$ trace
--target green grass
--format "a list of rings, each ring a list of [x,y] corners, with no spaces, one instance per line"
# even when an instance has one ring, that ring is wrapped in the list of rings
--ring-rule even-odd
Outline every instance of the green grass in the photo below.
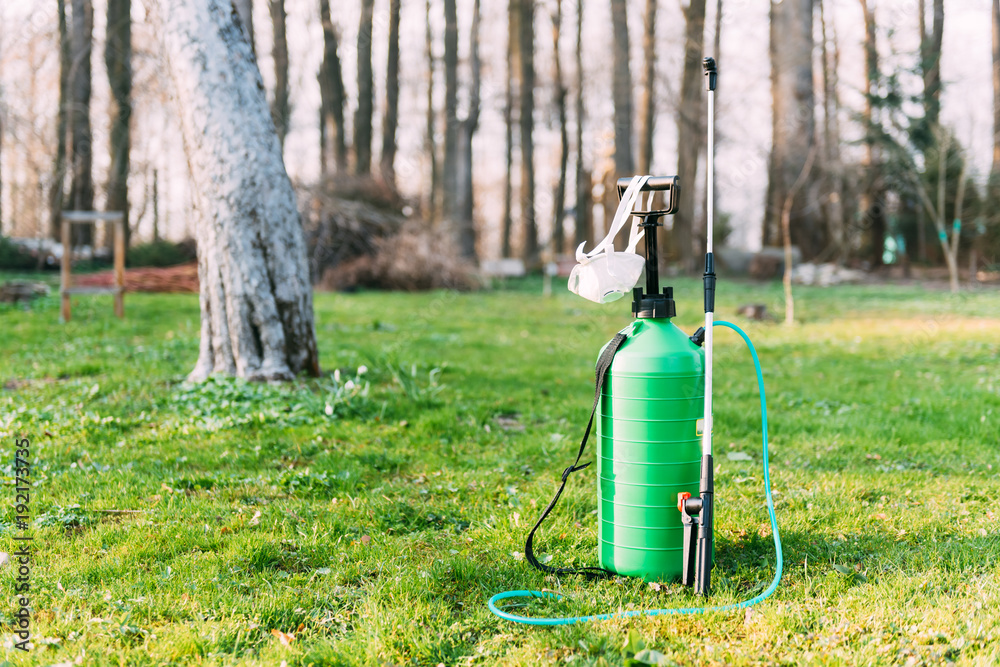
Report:
[[[35,651],[26,656],[5,645],[6,659],[15,664],[204,664],[293,665],[630,664],[640,639],[670,664],[993,665],[1000,655],[1000,294],[984,291],[953,295],[910,287],[851,287],[796,290],[802,324],[793,328],[730,317],[738,305],[758,301],[781,313],[780,285],[722,283],[719,312],[749,329],[765,368],[772,436],[772,480],[785,550],[786,574],[775,596],[749,613],[619,620],[550,630],[518,626],[493,618],[484,605],[490,594],[513,588],[555,589],[571,599],[521,611],[562,615],[700,604],[677,584],[656,590],[640,582],[544,578],[519,558],[527,530],[556,488],[561,470],[572,460],[592,395],[593,362],[600,345],[628,321],[627,304],[594,307],[556,287],[556,297],[542,298],[537,280],[482,294],[316,294],[316,319],[323,369],[340,375],[281,387],[218,380],[195,388],[182,383],[197,355],[198,303],[193,295],[127,295],[125,321],[112,318],[110,298],[76,298],[72,323],[59,325],[56,297],[0,312],[0,423],[4,492],[0,521],[4,551],[13,551],[13,436],[31,438],[35,483],[31,504],[37,557],[33,573]],[[762,590],[773,576],[774,556],[762,498],[757,392],[749,358],[734,333],[717,335],[717,603],[746,599]],[[536,547],[558,563],[594,564],[596,498],[592,468],[576,476]],[[700,281],[677,280],[678,325],[691,332],[699,324]],[[0,601],[0,623],[10,625],[15,602],[9,593]],[[730,461],[725,452],[749,453],[753,461]],[[287,647],[272,630],[296,636]]]

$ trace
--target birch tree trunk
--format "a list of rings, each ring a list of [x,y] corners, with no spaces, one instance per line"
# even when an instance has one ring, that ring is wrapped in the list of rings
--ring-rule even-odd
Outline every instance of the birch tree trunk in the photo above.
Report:
[[[131,100],[131,25],[130,0],[107,0],[107,36],[105,46],[105,60],[112,96],[110,108],[110,143],[111,161],[107,189],[107,210],[124,212],[125,245],[129,245],[129,208],[127,183],[129,171]]]
[[[321,172],[325,175],[332,171],[334,164],[339,172],[343,172],[347,167],[347,145],[344,110],[345,94],[341,65],[338,53],[338,35],[331,18],[329,0],[320,0],[320,14],[324,37],[324,52],[319,74],[321,101],[320,136],[321,158]]]
[[[656,19],[658,0],[646,0],[646,7],[644,19],[643,57],[643,67],[638,121],[639,127],[638,174],[651,174],[650,170],[653,151],[653,140],[655,120],[655,74],[656,52]]]
[[[691,0],[684,10],[685,22],[684,64],[681,87],[681,96],[677,114],[678,142],[678,163],[677,172],[681,185],[677,212],[673,219],[672,247],[666,244],[660,245],[677,258],[684,272],[689,273],[694,271],[698,264],[694,243],[695,207],[696,184],[699,158],[704,141],[705,132],[702,120],[704,92],[703,55],[706,0]]]
[[[768,188],[763,234],[764,245],[775,245],[780,239],[780,220],[783,204],[793,182],[801,171],[815,138],[813,74],[813,0],[771,0],[770,42],[772,103],[772,148],[769,165]],[[827,247],[826,230],[816,207],[811,205],[807,196],[811,189],[808,181],[803,186],[795,200],[791,213],[792,241],[801,248],[803,259],[812,259]]]
[[[274,63],[275,75],[275,87],[274,96],[271,107],[271,114],[280,143],[283,148],[285,137],[289,128],[290,107],[289,96],[289,60],[286,27],[286,14],[284,0],[269,0],[268,6],[273,28],[272,58]]]
[[[357,63],[358,103],[354,118],[355,173],[364,176],[370,174],[371,168],[372,124],[374,101],[374,88],[372,64],[372,39],[374,0],[361,0],[361,13],[357,43]]]
[[[400,0],[390,0],[389,34],[386,76],[386,106],[383,120],[382,137],[383,141],[380,159],[380,169],[384,182],[395,189],[395,180],[394,163],[397,146],[396,139],[398,120],[399,74],[399,41],[400,19]]]
[[[71,43],[71,63],[69,79],[70,100],[69,121],[71,135],[72,171],[69,205],[76,210],[92,210],[94,203],[94,190],[92,170],[92,136],[90,118],[92,36],[93,26],[93,10],[91,0],[72,0],[72,22],[70,27]],[[73,244],[91,244],[93,225],[73,225]]]
[[[566,87],[563,80],[562,61],[560,55],[560,41],[562,21],[562,0],[556,0],[555,9],[552,15],[553,56],[555,95],[554,100],[559,121],[560,139],[560,157],[558,177],[553,197],[553,216],[552,251],[557,255],[564,251],[565,239],[564,227],[566,186],[569,145],[567,126]]]
[[[162,0],[150,4],[158,20],[186,151],[196,205],[201,314],[201,340],[199,358],[188,379],[200,381],[217,372],[260,381],[286,380],[303,371],[318,376],[319,369],[305,247],[295,194],[283,164],[281,149],[272,123],[260,73],[229,0]]]

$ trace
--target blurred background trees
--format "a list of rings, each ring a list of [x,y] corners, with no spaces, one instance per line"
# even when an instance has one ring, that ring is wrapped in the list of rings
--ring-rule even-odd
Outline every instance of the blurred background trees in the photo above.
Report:
[[[1000,4],[973,8],[945,0],[918,0],[915,13],[887,0],[787,0],[762,4],[649,0],[428,0],[416,4],[395,0],[231,0],[262,74],[272,119],[299,196],[314,282],[332,270],[331,285],[370,273],[392,243],[463,267],[517,257],[529,271],[573,253],[577,244],[599,238],[618,201],[613,182],[638,170],[682,176],[680,210],[662,234],[668,270],[696,272],[703,241],[705,144],[702,56],[713,55],[720,61],[718,203],[729,246],[745,252],[782,244],[781,209],[813,145],[817,161],[791,203],[790,235],[803,260],[894,272],[937,271],[963,282],[1000,268]],[[146,10],[127,0],[48,0],[20,8],[4,4],[0,54],[0,234],[16,239],[52,238],[58,210],[100,208],[126,211],[131,245],[191,237],[194,190],[179,144],[180,130],[165,101],[174,95]],[[99,247],[105,240],[98,231],[81,228],[73,242]],[[980,41],[955,37],[988,32],[992,38]],[[103,67],[92,67],[94,50],[103,55]],[[954,91],[988,90],[971,99]]]

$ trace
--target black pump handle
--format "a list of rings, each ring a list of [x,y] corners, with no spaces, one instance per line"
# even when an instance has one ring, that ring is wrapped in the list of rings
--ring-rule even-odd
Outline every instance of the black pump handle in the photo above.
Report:
[[[667,208],[656,212],[663,214],[670,215],[676,213],[679,203],[679,195],[680,185],[678,176],[650,176],[640,191],[642,192],[653,191],[663,191],[668,193],[666,207]],[[617,182],[617,187],[620,199],[623,195],[631,182],[632,178],[620,178]]]

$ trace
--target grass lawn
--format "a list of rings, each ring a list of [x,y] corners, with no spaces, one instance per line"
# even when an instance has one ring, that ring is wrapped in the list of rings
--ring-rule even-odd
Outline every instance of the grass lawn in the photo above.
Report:
[[[0,423],[4,492],[0,521],[0,550],[14,551],[14,437],[30,437],[34,484],[30,507],[37,554],[32,575],[34,651],[26,655],[12,648],[12,568],[6,564],[0,615],[5,656],[12,664],[248,665],[631,664],[640,641],[664,656],[661,664],[994,665],[1000,661],[1000,296],[995,290],[953,295],[914,287],[797,288],[801,325],[792,328],[731,317],[739,304],[757,302],[781,313],[780,285],[722,282],[718,312],[749,329],[764,364],[772,440],[772,478],[785,555],[785,576],[774,597],[749,612],[609,621],[552,629],[522,627],[492,617],[484,604],[491,594],[516,587],[565,592],[567,600],[519,609],[524,613],[572,615],[627,609],[692,606],[701,602],[680,586],[543,577],[523,561],[524,536],[574,455],[592,396],[593,362],[600,346],[629,321],[627,303],[596,307],[557,287],[555,298],[542,298],[538,281],[484,294],[316,294],[316,320],[325,377],[291,386],[265,386],[222,380],[191,387],[182,382],[198,354],[198,301],[194,295],[127,295],[125,321],[112,317],[110,297],[75,298],[72,323],[59,326],[57,297],[0,312]],[[717,329],[717,558],[715,603],[738,601],[759,593],[772,578],[775,556],[763,503],[757,393],[750,359],[735,334]],[[557,563],[592,564],[596,561],[596,490],[593,467],[577,475],[535,547]],[[677,280],[678,325],[691,332],[700,322],[700,280]]]

